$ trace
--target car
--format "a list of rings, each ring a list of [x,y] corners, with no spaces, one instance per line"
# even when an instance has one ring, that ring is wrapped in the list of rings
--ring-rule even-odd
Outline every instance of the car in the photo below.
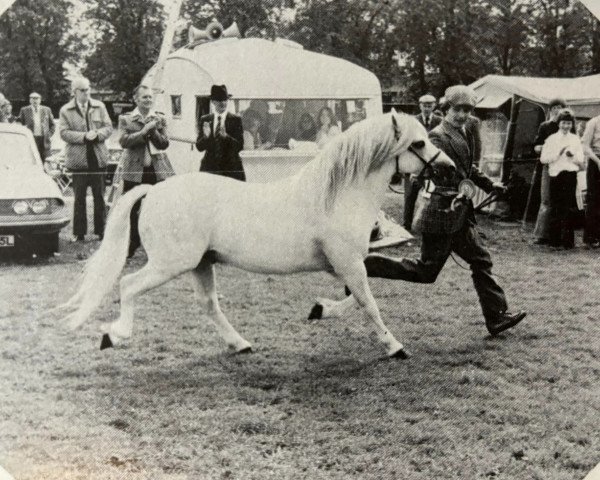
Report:
[[[30,130],[18,124],[0,123],[0,252],[10,250],[33,249],[39,253],[50,254],[59,250],[59,231],[70,222],[70,214],[61,191],[56,183],[45,171],[32,134]]]

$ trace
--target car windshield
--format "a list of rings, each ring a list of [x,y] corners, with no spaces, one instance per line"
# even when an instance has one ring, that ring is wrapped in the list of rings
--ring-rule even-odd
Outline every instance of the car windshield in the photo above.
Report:
[[[3,132],[0,135],[0,169],[17,169],[30,166],[35,165],[35,158],[31,148],[30,140],[24,135],[19,133]]]
[[[234,99],[233,106],[236,114],[241,115],[244,129],[244,149],[249,149],[294,148],[299,145],[311,143],[321,147],[335,134],[345,130],[354,123],[366,118],[366,99],[343,99],[327,100],[315,99],[297,100],[283,99],[279,100],[241,99]]]

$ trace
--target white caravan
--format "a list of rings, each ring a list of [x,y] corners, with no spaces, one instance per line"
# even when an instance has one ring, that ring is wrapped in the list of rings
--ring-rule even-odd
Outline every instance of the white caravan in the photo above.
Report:
[[[378,78],[369,71],[345,60],[305,50],[297,43],[285,39],[268,40],[256,38],[221,38],[191,47],[180,48],[167,56],[159,85],[154,85],[153,76],[156,66],[151,69],[144,80],[144,84],[153,85],[163,92],[160,102],[167,116],[170,140],[169,157],[177,174],[198,170],[203,154],[197,151],[195,144],[199,130],[199,117],[212,111],[209,96],[212,84],[225,84],[232,97],[229,110],[242,116],[245,130],[249,130],[254,122],[254,137],[262,138],[256,149],[245,148],[241,155],[248,182],[267,182],[293,174],[315,155],[317,145],[307,126],[312,122],[318,128],[320,111],[326,106],[335,114],[335,120],[342,131],[355,122],[382,112],[381,87]]]

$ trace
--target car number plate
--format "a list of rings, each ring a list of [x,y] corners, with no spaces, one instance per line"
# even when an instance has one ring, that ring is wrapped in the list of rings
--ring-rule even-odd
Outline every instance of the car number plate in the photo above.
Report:
[[[14,235],[0,235],[0,247],[14,247]]]

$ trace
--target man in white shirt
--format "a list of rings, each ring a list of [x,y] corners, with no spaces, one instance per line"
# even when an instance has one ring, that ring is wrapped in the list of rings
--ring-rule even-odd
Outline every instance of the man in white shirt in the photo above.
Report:
[[[55,131],[56,126],[51,109],[49,107],[41,105],[41,95],[36,92],[32,92],[29,97],[30,105],[22,108],[17,118],[18,121],[32,131],[35,139],[38,150],[43,161],[51,148],[51,138]]]

